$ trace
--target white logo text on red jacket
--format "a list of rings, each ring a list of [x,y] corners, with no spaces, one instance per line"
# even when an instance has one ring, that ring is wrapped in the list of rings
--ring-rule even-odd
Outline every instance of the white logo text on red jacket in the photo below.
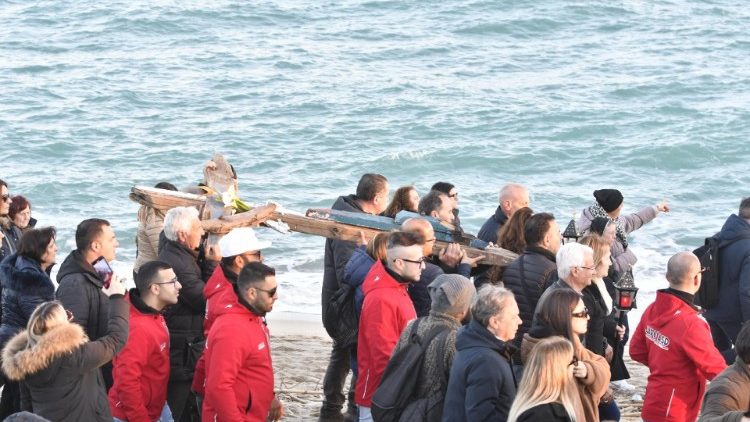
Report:
[[[659,331],[654,328],[648,325],[645,330],[645,335],[647,339],[648,339],[661,349],[665,350],[669,350],[670,339]]]

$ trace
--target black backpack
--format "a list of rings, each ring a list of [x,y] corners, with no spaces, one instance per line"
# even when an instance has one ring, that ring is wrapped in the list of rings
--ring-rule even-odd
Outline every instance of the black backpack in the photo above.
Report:
[[[327,332],[336,343],[342,347],[347,347],[352,346],[357,343],[359,317],[356,310],[355,295],[356,289],[343,282],[343,284],[330,299],[323,320],[323,324]]]
[[[705,271],[703,272],[701,285],[695,296],[695,304],[700,306],[705,309],[712,309],[718,304],[720,287],[721,283],[720,276],[720,255],[721,249],[741,239],[750,239],[750,235],[746,235],[725,241],[720,241],[719,236],[719,232],[713,236],[706,238],[703,246],[696,249],[693,252],[698,258]]]
[[[415,399],[420,374],[424,361],[425,352],[430,343],[440,335],[438,356],[445,356],[445,339],[450,331],[449,327],[441,326],[435,327],[422,338],[417,335],[418,326],[425,318],[419,318],[411,327],[408,343],[391,357],[381,379],[379,386],[373,396],[371,407],[372,418],[376,422],[390,422],[407,421],[412,422],[441,420],[446,386],[442,384],[439,392],[425,398]],[[440,359],[439,374],[446,373],[442,359]]]

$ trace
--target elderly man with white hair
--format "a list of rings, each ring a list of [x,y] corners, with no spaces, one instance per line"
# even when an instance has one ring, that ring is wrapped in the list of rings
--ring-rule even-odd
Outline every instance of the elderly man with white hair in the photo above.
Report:
[[[202,271],[198,261],[198,250],[204,231],[200,222],[198,210],[192,207],[175,207],[166,214],[164,222],[164,239],[160,247],[159,260],[164,261],[172,267],[182,287],[177,304],[170,307],[164,315],[170,335],[170,378],[167,390],[167,401],[176,421],[198,419],[198,411],[195,399],[190,389],[196,362],[203,348],[203,324],[206,301],[203,293],[205,281],[202,277]]]

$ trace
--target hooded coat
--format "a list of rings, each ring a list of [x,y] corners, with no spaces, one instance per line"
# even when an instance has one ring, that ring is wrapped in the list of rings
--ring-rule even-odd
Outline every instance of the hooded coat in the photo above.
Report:
[[[713,344],[708,324],[700,317],[696,308],[668,289],[657,291],[656,299],[645,311],[632,336],[629,350],[632,359],[644,364],[650,369],[642,413],[644,419],[650,421],[693,421],[697,418],[706,385],[706,380],[711,380],[726,368],[725,361]]]
[[[750,239],[741,239],[720,250],[720,268],[719,279],[721,283],[719,293],[719,303],[714,307],[706,311],[704,315],[709,320],[722,322],[745,321],[750,320]],[[750,236],[750,222],[736,215],[732,214],[725,222],[719,234],[720,241],[730,241],[741,236]]]
[[[397,281],[386,268],[382,261],[377,261],[372,267],[365,280],[363,286],[365,298],[359,323],[357,352],[358,374],[355,392],[355,400],[358,406],[370,407],[372,398],[379,384],[383,373],[402,332],[408,322],[416,318],[414,307],[408,295],[407,290],[408,283]]]
[[[13,254],[0,264],[0,284],[2,288],[2,323],[0,327],[0,347],[4,346],[7,341],[21,330],[25,328],[31,315],[36,307],[40,304],[54,299],[55,288],[49,276],[36,261],[19,255]]]
[[[274,396],[274,377],[271,356],[269,334],[265,321],[242,304],[229,304],[217,310],[217,317],[211,328],[206,344],[205,352],[206,370],[205,399],[203,403],[202,421],[224,421],[265,422]]]
[[[77,250],[73,250],[66,258],[61,265],[57,275],[58,287],[56,295],[66,309],[72,312],[74,317],[73,321],[83,327],[86,334],[90,339],[97,339],[107,334],[108,326],[109,298],[102,292],[103,282],[91,263],[85,261],[81,253]]]
[[[29,338],[25,329],[10,340],[3,350],[3,371],[10,380],[21,381],[21,407],[52,421],[66,422],[95,421],[112,422],[105,387],[101,381],[99,367],[108,362],[122,349],[128,339],[128,305],[122,295],[112,295],[109,300],[111,305],[108,323],[108,334],[95,341],[89,341],[80,325],[73,323],[65,323],[53,328],[43,335],[40,342],[28,348]]]
[[[499,421],[505,421],[516,393],[518,383],[511,368],[510,357],[516,351],[512,344],[498,339],[477,320],[473,319],[468,325],[459,329],[456,339],[456,354],[451,369],[443,411],[443,422]]]
[[[167,385],[169,377],[169,336],[166,325],[161,313],[145,304],[141,298],[139,291],[134,288],[127,294],[130,305],[129,335],[126,346],[113,360],[113,374],[114,384],[108,394],[110,408],[114,417],[131,422],[151,422],[159,419],[166,401]]]

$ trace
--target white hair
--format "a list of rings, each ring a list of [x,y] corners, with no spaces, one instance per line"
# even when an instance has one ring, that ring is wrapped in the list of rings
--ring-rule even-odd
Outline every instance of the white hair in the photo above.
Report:
[[[585,265],[585,257],[587,253],[593,255],[593,250],[591,247],[577,243],[568,243],[562,246],[561,246],[556,255],[556,262],[559,279],[564,280],[570,276],[571,268],[583,266]]]
[[[499,194],[499,204],[506,200],[510,200],[514,199],[516,191],[526,191],[527,189],[526,187],[518,183],[508,183],[502,187]]]
[[[490,283],[482,286],[474,297],[472,302],[471,309],[472,316],[485,327],[488,327],[490,318],[500,314],[505,309],[508,304],[507,299],[514,298],[512,291],[500,286],[493,285]]]
[[[166,238],[173,241],[179,241],[178,234],[179,232],[188,233],[191,231],[194,220],[199,218],[199,213],[197,209],[193,207],[175,207],[168,211],[164,219],[164,233]]]

